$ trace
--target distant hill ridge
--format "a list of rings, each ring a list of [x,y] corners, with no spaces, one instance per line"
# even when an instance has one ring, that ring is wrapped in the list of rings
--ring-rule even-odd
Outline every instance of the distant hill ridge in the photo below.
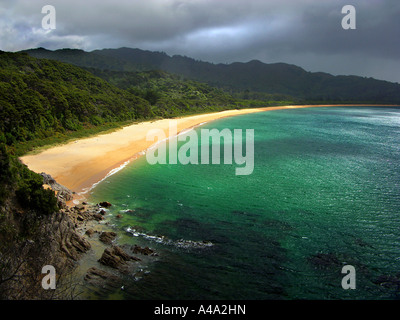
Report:
[[[57,60],[73,64],[78,66],[106,70],[135,72],[139,71],[160,70],[179,75],[194,80],[208,83],[209,85],[216,86],[230,92],[252,92],[289,95],[303,100],[307,102],[322,102],[326,101],[364,103],[400,103],[400,85],[396,83],[357,76],[334,76],[330,74],[321,72],[309,72],[297,66],[284,63],[267,64],[257,60],[253,60],[246,63],[236,62],[229,64],[216,64],[200,61],[187,57],[178,55],[170,56],[162,52],[155,52],[129,48],[95,50],[91,52],[74,49],[63,49],[52,51],[42,48],[25,50],[28,54],[37,58],[44,58]]]

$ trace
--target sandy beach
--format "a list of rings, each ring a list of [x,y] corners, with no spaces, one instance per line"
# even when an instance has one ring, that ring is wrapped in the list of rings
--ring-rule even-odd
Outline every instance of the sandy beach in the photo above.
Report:
[[[37,154],[27,155],[19,159],[33,171],[39,173],[44,172],[51,175],[56,181],[78,194],[91,187],[95,183],[105,178],[107,174],[125,163],[138,157],[155,142],[146,140],[146,135],[150,129],[160,129],[164,131],[166,136],[169,137],[169,127],[171,118],[153,121],[148,121],[127,126],[108,134],[100,134],[92,137],[80,139],[63,145],[52,147]],[[226,117],[272,110],[313,107],[342,106],[340,105],[304,105],[300,106],[286,106],[233,110],[176,118],[178,132],[194,127],[206,122]],[[361,105],[345,105],[349,106],[363,106]]]

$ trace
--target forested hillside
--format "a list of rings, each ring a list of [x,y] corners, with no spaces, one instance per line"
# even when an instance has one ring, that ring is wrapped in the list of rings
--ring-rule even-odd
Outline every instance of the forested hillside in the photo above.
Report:
[[[284,100],[277,101],[272,99],[243,99],[232,95],[220,89],[192,80],[186,80],[181,76],[175,75],[162,71],[157,70],[140,72],[126,72],[95,69],[89,68],[88,70],[95,75],[100,77],[115,86],[125,90],[146,100],[152,105],[152,112],[154,116],[163,117],[163,118],[196,113],[219,111],[226,109],[262,106],[264,107],[272,104],[293,103],[293,101]]]
[[[139,72],[154,70],[161,70],[215,86],[239,98],[243,99],[256,97],[269,100],[271,96],[283,97],[284,101],[288,99],[306,103],[400,103],[400,85],[395,83],[357,76],[334,76],[330,74],[321,72],[308,72],[300,67],[284,63],[278,63],[268,64],[255,60],[246,63],[238,62],[227,64],[215,64],[177,55],[171,57],[164,53],[127,48],[97,50],[90,52],[79,50],[64,49],[53,51],[40,48],[25,51],[36,57],[53,59],[66,62],[85,67],[107,70],[130,72],[135,71]]]
[[[145,100],[128,92],[115,87],[103,80],[80,68],[55,61],[35,59],[25,54],[8,53],[0,52],[0,141],[7,143],[8,145],[37,138],[43,138],[70,130],[76,130],[81,129],[88,125],[99,125],[107,122],[139,119],[143,119],[151,116],[150,104]]]

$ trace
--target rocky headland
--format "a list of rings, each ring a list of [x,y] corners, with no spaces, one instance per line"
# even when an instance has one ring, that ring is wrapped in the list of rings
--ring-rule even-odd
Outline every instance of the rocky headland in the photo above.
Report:
[[[73,193],[66,188],[45,178],[45,181],[56,193],[60,207],[60,212],[69,218],[71,222],[70,226],[73,231],[70,237],[70,241],[62,245],[62,249],[75,263],[75,267],[83,268],[79,261],[84,257],[84,253],[88,254],[91,250],[93,255],[97,255],[96,261],[91,260],[91,265],[83,264],[87,269],[83,277],[83,287],[88,284],[104,292],[111,292],[117,288],[123,288],[125,283],[125,277],[130,276],[134,277],[143,270],[137,264],[143,260],[139,256],[157,257],[158,255],[154,250],[148,247],[143,248],[137,245],[118,245],[118,234],[113,231],[107,220],[108,209],[113,205],[106,201],[95,204],[89,204],[85,202],[71,206],[66,205],[73,199]],[[78,275],[76,281],[82,280]]]
[[[123,287],[127,276],[134,277],[141,270],[137,263],[142,262],[141,256],[157,257],[153,249],[138,246],[118,245],[118,234],[113,231],[108,221],[108,209],[113,205],[105,201],[98,204],[89,204],[85,202],[73,204],[74,195],[72,191],[58,183],[49,174],[41,173],[43,180],[43,188],[52,190],[57,200],[58,212],[40,215],[21,208],[11,198],[1,209],[8,218],[10,224],[21,230],[15,230],[17,235],[26,232],[22,230],[30,230],[31,234],[25,236],[26,240],[13,241],[7,248],[2,250],[0,270],[0,293],[3,298],[12,300],[61,299],[85,299],[81,294],[86,287],[90,286],[96,290],[112,290]],[[56,273],[56,290],[45,290],[42,286],[42,280],[44,276],[41,269],[46,265],[54,266]],[[95,256],[95,260],[85,258]],[[76,273],[79,268],[81,273]]]

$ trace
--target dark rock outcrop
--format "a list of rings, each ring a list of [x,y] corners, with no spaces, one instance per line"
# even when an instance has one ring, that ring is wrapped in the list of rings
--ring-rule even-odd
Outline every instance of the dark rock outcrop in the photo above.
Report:
[[[43,172],[42,171],[41,175],[43,178],[43,184],[50,186],[50,188],[54,191],[58,201],[58,206],[61,208],[66,208],[66,203],[67,201],[71,201],[73,198],[73,192],[67,188],[60,184],[55,181],[50,175]]]
[[[87,270],[86,276],[85,274],[84,280],[93,285],[98,287],[111,289],[120,287],[122,283],[122,281],[119,277],[112,274],[103,270],[99,269],[95,267],[92,267]]]
[[[156,255],[155,251],[146,246],[147,247],[143,248],[135,244],[134,247],[131,248],[132,252],[136,254],[151,255]]]
[[[398,291],[400,290],[400,273],[395,276],[386,275],[382,275],[378,277],[378,278],[373,281],[374,284],[379,285],[383,287],[388,289],[392,289]]]
[[[109,202],[105,201],[106,202],[102,202],[98,204],[102,207],[103,207],[107,208],[112,206],[113,205]]]
[[[127,265],[129,261],[140,261],[140,259],[133,256],[128,255],[121,247],[117,246],[113,246],[113,247],[105,249],[101,257],[98,261],[104,265],[107,266],[117,269],[121,271],[127,271]]]
[[[91,229],[89,229],[84,233],[88,236],[90,237],[96,232],[94,230],[90,228]]]
[[[316,268],[323,269],[334,268],[338,268],[343,265],[337,256],[331,253],[318,253],[308,258],[310,259],[308,259]]]
[[[101,214],[97,213],[96,213],[92,215],[93,219],[98,220],[96,221],[100,221],[104,219],[104,218]]]
[[[102,232],[99,237],[99,240],[106,244],[111,244],[116,237],[118,235],[114,232]]]
[[[83,237],[71,230],[61,241],[60,245],[61,249],[67,256],[75,261],[79,260],[81,254],[87,252],[91,247],[90,243]]]

